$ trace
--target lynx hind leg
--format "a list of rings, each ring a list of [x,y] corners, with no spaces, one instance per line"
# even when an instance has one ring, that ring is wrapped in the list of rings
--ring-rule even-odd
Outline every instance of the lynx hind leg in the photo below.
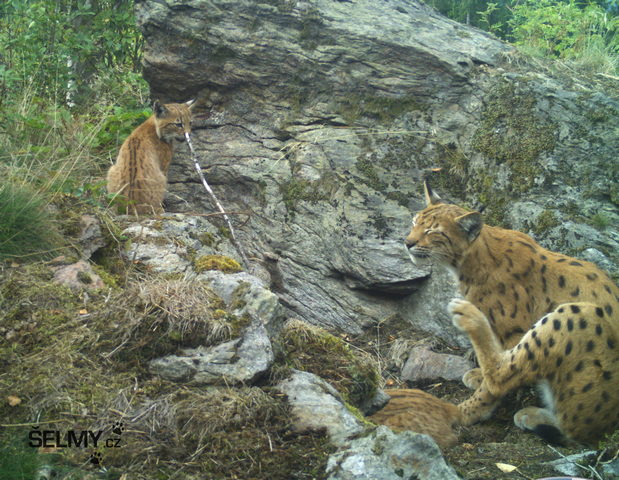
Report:
[[[478,389],[481,385],[483,381],[483,376],[480,368],[473,368],[465,373],[462,378],[463,384],[468,388],[472,390]]]
[[[416,389],[392,389],[385,392],[392,398],[384,408],[368,418],[373,422],[386,425],[397,431],[409,430],[430,435],[443,448],[458,444],[458,437],[453,427],[460,423],[460,413],[458,407],[446,401],[440,399],[426,392]]]
[[[167,180],[161,172],[152,173],[152,178],[146,179],[137,179],[132,188],[130,198],[135,204],[135,209],[137,214],[154,214],[163,213],[163,201],[166,189]]]
[[[557,445],[561,445],[565,444],[566,439],[560,428],[558,421],[554,414],[549,409],[534,407],[527,407],[518,411],[514,416],[514,421],[515,425],[523,430],[533,432],[549,443]]]

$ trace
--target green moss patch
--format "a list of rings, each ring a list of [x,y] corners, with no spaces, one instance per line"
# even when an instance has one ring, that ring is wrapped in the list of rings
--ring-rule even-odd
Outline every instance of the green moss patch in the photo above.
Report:
[[[481,124],[473,137],[473,147],[487,157],[508,165],[512,173],[511,184],[516,192],[524,192],[530,189],[541,170],[538,160],[541,154],[552,151],[555,147],[557,125],[542,117],[536,111],[536,96],[526,91],[519,91],[514,84],[504,80],[498,83],[490,92],[481,116]]]
[[[281,183],[279,188],[286,210],[289,215],[294,216],[298,203],[302,201],[309,202],[313,204],[322,201],[328,200],[328,194],[322,190],[322,183],[319,181],[313,181],[292,178]]]
[[[199,257],[194,260],[194,268],[197,273],[201,273],[205,271],[216,270],[226,273],[236,273],[242,271],[241,265],[235,260],[229,257],[221,255],[205,255]]]
[[[356,407],[375,394],[380,382],[379,370],[375,361],[370,356],[354,350],[343,340],[318,327],[296,320],[291,320],[285,326],[281,334],[282,347],[287,365],[293,368],[310,372],[322,377],[334,386],[342,395],[346,401]]]

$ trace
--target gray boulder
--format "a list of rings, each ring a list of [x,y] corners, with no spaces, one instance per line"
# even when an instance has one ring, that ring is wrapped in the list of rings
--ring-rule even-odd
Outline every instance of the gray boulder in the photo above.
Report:
[[[363,422],[353,415],[345,405],[339,393],[329,384],[319,377],[311,373],[293,370],[291,376],[278,384],[277,389],[287,396],[288,401],[292,408],[293,423],[292,428],[300,432],[326,430],[332,443],[337,446],[343,446],[349,438],[362,432],[365,428]]]
[[[79,224],[79,235],[77,241],[81,252],[82,258],[89,259],[92,255],[95,252],[106,245],[101,228],[101,222],[95,215],[85,214],[80,217]]]
[[[143,217],[138,220],[132,217],[123,217],[124,228],[121,234],[131,240],[122,255],[129,261],[142,263],[155,273],[180,273],[192,271],[192,259],[198,258],[205,255],[220,255],[229,257],[239,261],[240,257],[231,243],[219,228],[200,216],[168,213],[154,218]]]
[[[404,478],[417,478],[425,480],[456,480],[460,478],[451,467],[446,464],[437,445],[429,436],[407,431],[396,434],[385,426],[380,426],[370,435],[351,441],[348,447],[340,450],[331,456],[328,461],[327,470],[329,480],[400,480]]]
[[[240,317],[248,316],[253,319],[257,319],[266,329],[270,338],[276,337],[283,326],[285,313],[276,295],[269,290],[259,278],[244,272],[228,274],[218,271],[209,271],[198,275],[198,279],[206,281],[214,292],[232,309],[232,313]]]
[[[228,274],[217,271],[208,271],[197,276],[199,280],[207,282],[212,290],[223,300],[231,314],[235,316],[241,324],[246,324],[240,331],[238,338],[214,346],[183,349],[178,355],[172,355],[152,360],[149,364],[150,372],[168,380],[189,383],[196,385],[215,384],[235,385],[240,384],[250,384],[266,373],[274,363],[274,354],[271,340],[277,336],[284,322],[284,312],[276,295],[264,288],[261,280],[246,273]]]
[[[241,337],[212,347],[201,347],[182,350],[180,355],[171,355],[151,361],[149,365],[150,372],[167,380],[188,383],[195,385],[218,384],[234,385],[241,384],[250,384],[266,372],[272,365],[274,356],[270,340],[264,326],[257,322],[246,328]]]
[[[596,248],[614,272],[619,258],[619,196],[616,161],[619,103],[612,93],[605,94],[603,80],[554,74],[552,70],[526,64],[512,49],[484,32],[450,21],[416,0],[396,0],[279,2],[215,0],[137,0],[136,16],[145,38],[144,73],[156,98],[179,101],[199,96],[192,136],[206,177],[227,210],[251,213],[244,226],[235,215],[238,238],[290,315],[327,328],[357,334],[397,313],[410,320],[413,327],[461,346],[466,342],[452,327],[443,307],[453,295],[453,284],[439,279],[429,290],[424,290],[430,271],[412,266],[401,244],[410,226],[411,211],[422,208],[420,181],[427,175],[444,198],[473,206],[485,204],[488,223],[525,230],[547,247],[574,255],[586,248]],[[185,146],[180,145],[170,170],[168,207],[173,211],[212,212],[216,210],[196,177]],[[208,221],[224,228],[219,219]]]

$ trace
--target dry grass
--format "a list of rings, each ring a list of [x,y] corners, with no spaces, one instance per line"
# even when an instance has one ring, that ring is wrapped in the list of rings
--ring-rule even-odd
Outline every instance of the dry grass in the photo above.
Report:
[[[125,290],[114,295],[100,314],[112,327],[105,338],[98,339],[96,348],[102,352],[105,358],[117,357],[126,361],[130,356],[135,360],[134,352],[149,358],[175,353],[180,347],[195,347],[199,345],[212,345],[231,338],[236,332],[236,317],[227,311],[224,303],[204,282],[187,278],[176,279],[154,276],[142,276],[130,282]]]
[[[234,319],[205,284],[184,278],[170,278],[132,274],[124,290],[109,289],[84,295],[53,284],[48,265],[38,264],[7,269],[0,279],[0,364],[4,367],[0,377],[0,390],[21,400],[20,406],[11,407],[5,402],[0,403],[0,423],[14,425],[0,431],[0,448],[17,440],[26,442],[30,426],[40,422],[43,428],[64,432],[71,430],[103,431],[103,438],[115,437],[112,428],[122,422],[121,448],[99,448],[104,464],[114,479],[125,473],[134,479],[171,478],[249,478],[277,480],[322,478],[330,448],[323,434],[291,434],[289,407],[281,395],[269,393],[268,387],[230,387],[192,388],[153,377],[146,370],[148,360],[195,342],[206,343],[224,340],[235,331],[226,322]],[[66,480],[84,478],[84,472],[92,468],[88,461],[91,451],[75,448],[58,450],[56,465]]]

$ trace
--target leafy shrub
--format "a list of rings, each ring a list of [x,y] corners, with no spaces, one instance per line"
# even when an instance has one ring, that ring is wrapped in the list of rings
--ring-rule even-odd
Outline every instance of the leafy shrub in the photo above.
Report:
[[[513,7],[513,16],[509,21],[514,42],[532,52],[546,56],[568,59],[585,59],[595,53],[608,57],[616,56],[619,52],[619,17],[612,17],[604,9],[594,4],[585,5],[583,9],[573,0],[565,2],[554,0],[527,0]]]
[[[142,39],[135,25],[132,0],[98,0],[90,2],[75,2],[71,0],[11,0],[0,5],[0,43],[3,66],[0,70],[0,102],[27,88],[34,88],[35,94],[61,102],[82,104],[89,96],[89,88],[95,75],[104,68],[111,69],[120,65],[129,65],[136,72],[140,67]]]
[[[431,5],[449,18],[490,31],[504,40],[514,43],[527,53],[535,55],[575,61],[587,69],[603,73],[615,73],[618,67],[619,39],[617,33],[619,25],[619,6],[617,0],[501,0],[492,2],[481,0],[425,0]]]
[[[46,207],[46,202],[43,196],[33,191],[27,186],[9,182],[0,185],[0,259],[9,258],[35,256],[51,256],[60,242],[53,217]]]

